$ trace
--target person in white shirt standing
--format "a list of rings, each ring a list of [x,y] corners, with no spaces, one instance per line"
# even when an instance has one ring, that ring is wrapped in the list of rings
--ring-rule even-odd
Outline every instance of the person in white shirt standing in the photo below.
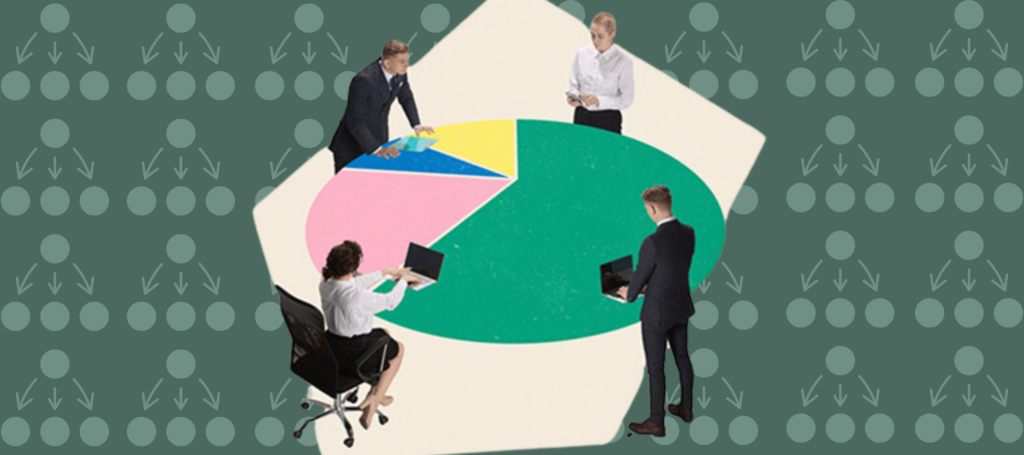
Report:
[[[593,44],[580,48],[573,63],[570,75],[570,88],[567,103],[575,108],[573,123],[594,127],[621,134],[622,122],[621,110],[628,108],[634,101],[633,61],[611,42],[615,35],[616,26],[614,17],[610,13],[602,12],[594,17],[590,29]]]
[[[358,276],[354,276],[364,255],[358,242],[347,240],[331,249],[322,272],[323,280],[319,287],[321,302],[328,328],[327,339],[340,366],[344,368],[352,365],[356,359],[366,352],[370,343],[379,338],[388,338],[385,346],[383,371],[377,384],[373,386],[363,403],[358,406],[364,410],[359,422],[368,429],[378,406],[388,406],[394,399],[386,394],[400,366],[404,353],[404,346],[392,338],[385,329],[372,327],[373,315],[385,310],[392,310],[400,304],[408,284],[419,283],[419,278],[407,273],[410,268],[392,268]],[[401,276],[393,290],[385,295],[372,292],[368,288],[382,280],[384,275]]]

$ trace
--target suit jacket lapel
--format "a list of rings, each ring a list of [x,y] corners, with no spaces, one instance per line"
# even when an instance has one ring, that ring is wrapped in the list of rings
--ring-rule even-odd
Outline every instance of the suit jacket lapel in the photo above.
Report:
[[[387,79],[384,75],[383,67],[382,69],[381,64],[379,58],[373,65],[375,68],[375,74],[374,79],[377,81],[379,89],[382,90],[382,94],[386,99],[390,99],[390,87],[388,83]]]

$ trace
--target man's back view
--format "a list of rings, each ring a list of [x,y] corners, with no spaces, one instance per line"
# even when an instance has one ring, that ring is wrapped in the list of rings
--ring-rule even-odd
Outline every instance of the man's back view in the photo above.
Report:
[[[646,238],[641,248],[638,266],[633,278],[633,282],[639,281],[647,287],[641,313],[641,320],[649,324],[666,328],[679,323],[686,323],[695,311],[690,294],[689,272],[695,247],[695,235],[692,227],[681,223],[672,217],[659,224],[655,232]],[[638,295],[629,295],[634,300]]]
[[[670,344],[679,370],[683,398],[679,405],[669,404],[669,410],[687,422],[692,421],[692,403],[693,371],[687,347],[688,320],[695,312],[690,292],[689,272],[695,248],[695,236],[693,228],[676,220],[671,211],[671,196],[667,187],[655,186],[645,191],[642,196],[649,216],[657,225],[655,232],[643,240],[639,254],[638,265],[628,289],[623,289],[627,302],[634,302],[643,291],[645,297],[640,316],[643,340],[649,377],[651,408],[649,419],[642,423],[630,423],[630,429],[637,433],[664,436],[665,392],[664,370],[666,341]]]

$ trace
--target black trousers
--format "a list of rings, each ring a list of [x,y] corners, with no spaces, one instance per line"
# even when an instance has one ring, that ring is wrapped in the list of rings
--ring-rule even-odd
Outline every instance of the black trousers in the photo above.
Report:
[[[679,370],[682,394],[681,405],[683,409],[692,410],[692,393],[694,377],[693,370],[688,351],[687,344],[688,321],[665,329],[656,328],[649,324],[641,323],[642,334],[649,378],[650,400],[650,419],[654,424],[664,425],[666,392],[664,371],[665,361],[666,341],[668,342],[675,357],[676,364]]]
[[[621,134],[622,120],[622,116],[620,110],[590,111],[582,107],[576,107],[573,122],[575,124],[590,126],[619,134]]]

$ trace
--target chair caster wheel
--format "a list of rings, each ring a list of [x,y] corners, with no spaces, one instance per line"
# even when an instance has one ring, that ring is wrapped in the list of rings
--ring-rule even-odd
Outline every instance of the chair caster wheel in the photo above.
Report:
[[[350,403],[356,403],[358,399],[357,394],[353,393],[354,394],[349,395],[347,399]]]
[[[304,409],[308,409],[310,408],[310,404],[307,402],[302,402],[301,404],[301,408]]]
[[[382,426],[383,425],[387,424],[389,420],[387,416],[383,415],[379,415],[379,422]]]
[[[354,439],[352,438],[348,438],[344,440],[344,442],[345,446],[350,448],[352,447],[354,443]]]
[[[303,432],[298,430],[293,432],[293,436],[297,439],[301,438]]]

